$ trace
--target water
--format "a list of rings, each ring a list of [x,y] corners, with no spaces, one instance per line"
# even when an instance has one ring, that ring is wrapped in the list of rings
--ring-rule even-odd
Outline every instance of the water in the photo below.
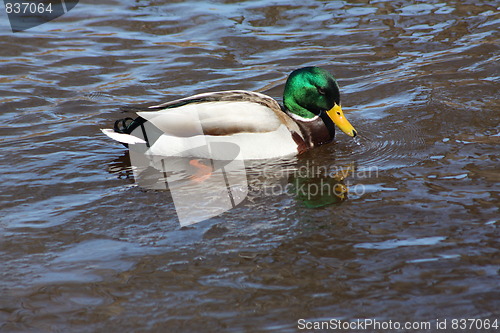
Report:
[[[64,17],[24,32],[12,34],[5,15],[0,24],[1,163],[2,199],[0,218],[0,330],[5,332],[188,331],[298,331],[298,321],[351,320],[366,318],[404,322],[432,322],[461,318],[500,319],[499,222],[499,58],[498,1],[376,1],[372,2],[304,1],[278,5],[265,1],[159,2],[141,1],[81,2]],[[345,113],[362,136],[357,142],[338,132],[336,141],[288,161],[272,161],[248,167],[250,195],[236,208],[204,222],[180,228],[170,193],[143,189],[134,183],[126,150],[102,135],[98,128],[109,127],[120,116],[121,105],[161,102],[201,92],[231,89],[256,90],[281,99],[284,81],[291,70],[308,65],[321,65],[338,77]],[[301,170],[320,170],[319,180],[347,169],[348,175],[341,181],[350,191],[345,199],[315,197],[312,201],[288,191],[265,192],[260,189],[294,182],[282,169]],[[273,175],[262,176],[264,170],[273,170]],[[308,184],[318,179],[298,179]]]

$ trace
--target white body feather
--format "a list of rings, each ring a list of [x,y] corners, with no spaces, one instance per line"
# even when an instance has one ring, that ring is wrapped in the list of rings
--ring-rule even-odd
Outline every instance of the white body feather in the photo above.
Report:
[[[210,149],[214,145],[226,143],[237,145],[239,152],[236,159],[265,159],[297,154],[297,146],[288,127],[282,121],[275,111],[264,105],[250,101],[208,101],[210,102],[190,103],[185,105],[152,112],[146,111],[136,113],[148,121],[143,124],[144,130],[140,127],[133,130],[131,134],[125,134],[117,133],[111,130],[102,130],[106,135],[118,141],[129,144],[130,149],[144,151],[148,141],[147,153],[154,155],[208,158],[222,160],[235,159],[234,154],[227,152],[223,149]],[[259,96],[268,97],[261,94],[256,94]],[[145,130],[147,138],[143,135]]]

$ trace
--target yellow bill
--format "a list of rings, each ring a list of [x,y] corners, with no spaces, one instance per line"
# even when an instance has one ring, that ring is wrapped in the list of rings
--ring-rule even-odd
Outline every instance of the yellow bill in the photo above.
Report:
[[[343,132],[352,137],[354,137],[358,134],[354,128],[345,117],[342,110],[340,105],[335,104],[334,107],[326,112],[327,114],[332,120]]]

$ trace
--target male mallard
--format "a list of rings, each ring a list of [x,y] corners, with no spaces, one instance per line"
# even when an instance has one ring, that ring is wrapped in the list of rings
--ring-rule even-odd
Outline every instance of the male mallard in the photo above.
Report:
[[[309,149],[332,141],[335,134],[334,123],[350,137],[355,137],[357,132],[344,116],[340,104],[339,87],[334,77],[326,70],[316,67],[305,67],[292,72],[286,81],[282,107],[272,98],[261,93],[239,90],[226,91],[200,94],[143,109],[136,110],[139,117],[118,120],[115,124],[114,130],[108,129],[101,130],[108,136],[120,142],[131,145],[140,144],[152,155],[227,159],[227,154],[214,152],[210,153],[208,149],[195,150],[199,147],[207,147],[207,143],[227,143],[239,148],[238,158],[249,159],[265,159],[299,154]]]

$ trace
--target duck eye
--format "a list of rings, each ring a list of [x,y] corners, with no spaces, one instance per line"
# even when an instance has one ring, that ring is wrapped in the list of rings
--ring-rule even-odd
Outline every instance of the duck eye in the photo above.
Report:
[[[325,90],[323,88],[319,87],[318,86],[317,90],[319,94],[324,95],[325,95]]]

